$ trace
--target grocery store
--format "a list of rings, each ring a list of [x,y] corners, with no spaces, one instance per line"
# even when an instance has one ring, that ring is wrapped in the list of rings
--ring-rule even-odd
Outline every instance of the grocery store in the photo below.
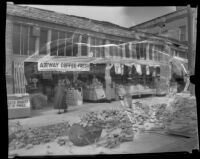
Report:
[[[90,102],[98,102],[103,101],[110,102],[113,100],[118,100],[119,92],[123,95],[128,91],[131,96],[136,95],[148,94],[152,95],[156,95],[156,91],[155,78],[160,76],[160,65],[150,62],[137,60],[129,59],[100,58],[90,57],[61,57],[45,56],[42,58],[37,59],[37,55],[26,60],[25,59],[24,65],[25,75],[28,83],[27,88],[28,93],[41,93],[47,96],[47,101],[52,102],[54,95],[53,91],[55,87],[59,80],[65,81],[66,91],[66,101],[68,105],[79,105],[83,104],[83,101]]]

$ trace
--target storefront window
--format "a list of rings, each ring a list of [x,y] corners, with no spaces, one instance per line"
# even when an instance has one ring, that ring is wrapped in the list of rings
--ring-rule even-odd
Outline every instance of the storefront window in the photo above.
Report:
[[[61,32],[60,30],[59,34],[58,45],[58,56],[64,56],[65,54],[65,32]]]
[[[14,24],[13,27],[13,53],[16,54],[20,54],[20,35],[21,29],[20,24]]]
[[[72,56],[77,56],[78,52],[78,48],[79,38],[80,35],[78,34],[74,34],[73,39],[73,52]]]
[[[51,41],[50,48],[51,56],[57,56],[57,52],[58,48],[57,46],[58,40],[58,31],[54,30],[52,30]]]
[[[32,37],[33,27],[30,27],[29,30],[29,46],[28,44],[29,48],[29,55],[33,55],[31,54],[35,53],[35,44],[36,38],[37,37],[33,36]]]
[[[149,44],[149,59],[152,60],[153,60],[152,52],[153,46],[153,44]]]
[[[140,47],[139,43],[137,44],[136,45],[136,51],[137,59],[140,59]]]
[[[96,45],[95,43],[96,47],[97,46],[95,50],[96,50],[96,57],[100,57],[100,52],[101,54],[100,49],[102,49],[98,46],[101,45],[101,41],[100,43],[101,39],[97,38],[95,40]]]
[[[130,43],[126,43],[125,46],[125,54],[126,58],[129,58],[130,57],[129,44]]]
[[[123,42],[120,42],[118,46],[119,46],[118,49],[120,57],[123,57]]]
[[[45,55],[46,53],[47,55],[47,41],[48,31],[45,29],[41,28],[40,31],[40,49],[39,54]]]
[[[36,37],[32,35],[33,29],[33,27],[28,25],[21,24],[17,24],[17,23],[13,25],[13,54],[24,55],[26,55],[31,54],[35,52],[35,43]]]
[[[69,32],[66,32],[65,35],[65,39],[66,37],[65,42],[65,55],[68,56],[72,56],[72,39],[73,33]]]
[[[90,46],[90,52],[92,52],[94,57],[96,57],[96,55],[95,52],[96,54],[95,49],[96,49],[95,46],[95,38],[93,37],[91,37]]]
[[[113,47],[114,41],[110,41],[111,46],[109,48],[109,53],[112,58],[114,54],[114,45]]]
[[[81,44],[82,42],[81,47],[81,56],[87,56],[88,48],[87,44],[88,40],[88,36],[84,35],[83,34],[82,39]]]
[[[101,54],[101,57],[105,57],[105,47],[102,46],[100,50]],[[106,40],[104,39],[101,40],[101,45],[105,45],[106,44]]]
[[[21,54],[24,55],[28,55],[28,26],[22,25],[21,30]]]

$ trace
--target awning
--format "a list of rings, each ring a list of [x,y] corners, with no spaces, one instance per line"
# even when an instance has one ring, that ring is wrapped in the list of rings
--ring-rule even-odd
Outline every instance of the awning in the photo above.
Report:
[[[28,58],[23,62],[37,62],[38,64],[38,70],[41,71],[63,71],[61,72],[70,71],[89,71],[89,64],[123,64],[129,66],[131,66],[135,64],[145,65],[154,66],[159,66],[165,64],[160,62],[149,60],[143,60],[127,58],[117,58],[113,57],[109,58],[87,57],[73,57],[49,56],[50,55],[43,56],[39,55],[35,55],[33,56]]]

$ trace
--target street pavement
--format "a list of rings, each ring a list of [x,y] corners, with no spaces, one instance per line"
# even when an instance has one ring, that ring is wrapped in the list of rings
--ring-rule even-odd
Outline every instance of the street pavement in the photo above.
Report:
[[[11,153],[17,153],[23,155],[45,155],[49,153],[50,155],[54,154],[55,155],[81,154],[89,154],[106,153],[110,154],[127,153],[141,153],[160,152],[164,152],[169,151],[167,152],[182,151],[190,151],[197,146],[197,139],[191,138],[187,139],[185,138],[165,135],[153,133],[142,133],[137,135],[137,136],[133,142],[122,143],[119,147],[109,150],[101,148],[95,148],[94,145],[82,147],[74,147],[72,149],[65,147],[60,147],[54,143],[52,143],[41,145],[37,145],[32,149],[26,150],[28,149],[16,150]],[[9,125],[19,121],[21,125],[25,128],[31,128],[49,125],[67,121],[70,123],[78,122],[80,116],[90,111],[100,111],[106,109],[118,109],[122,110],[122,108],[119,101],[115,101],[111,103],[85,103],[81,106],[70,106],[67,113],[57,114],[58,110],[56,110],[50,105],[47,107],[40,110],[32,110],[30,118],[14,119],[9,119]],[[170,99],[167,97],[153,97],[149,98],[143,98],[142,101],[149,104],[154,103],[167,103]],[[52,147],[51,150],[46,147]]]

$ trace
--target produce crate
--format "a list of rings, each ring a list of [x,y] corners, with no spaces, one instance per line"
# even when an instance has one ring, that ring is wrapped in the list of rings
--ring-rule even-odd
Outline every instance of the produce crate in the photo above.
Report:
[[[30,117],[31,113],[30,103],[30,99],[28,94],[11,94],[7,96],[8,100],[8,118],[11,119],[17,118]]]

